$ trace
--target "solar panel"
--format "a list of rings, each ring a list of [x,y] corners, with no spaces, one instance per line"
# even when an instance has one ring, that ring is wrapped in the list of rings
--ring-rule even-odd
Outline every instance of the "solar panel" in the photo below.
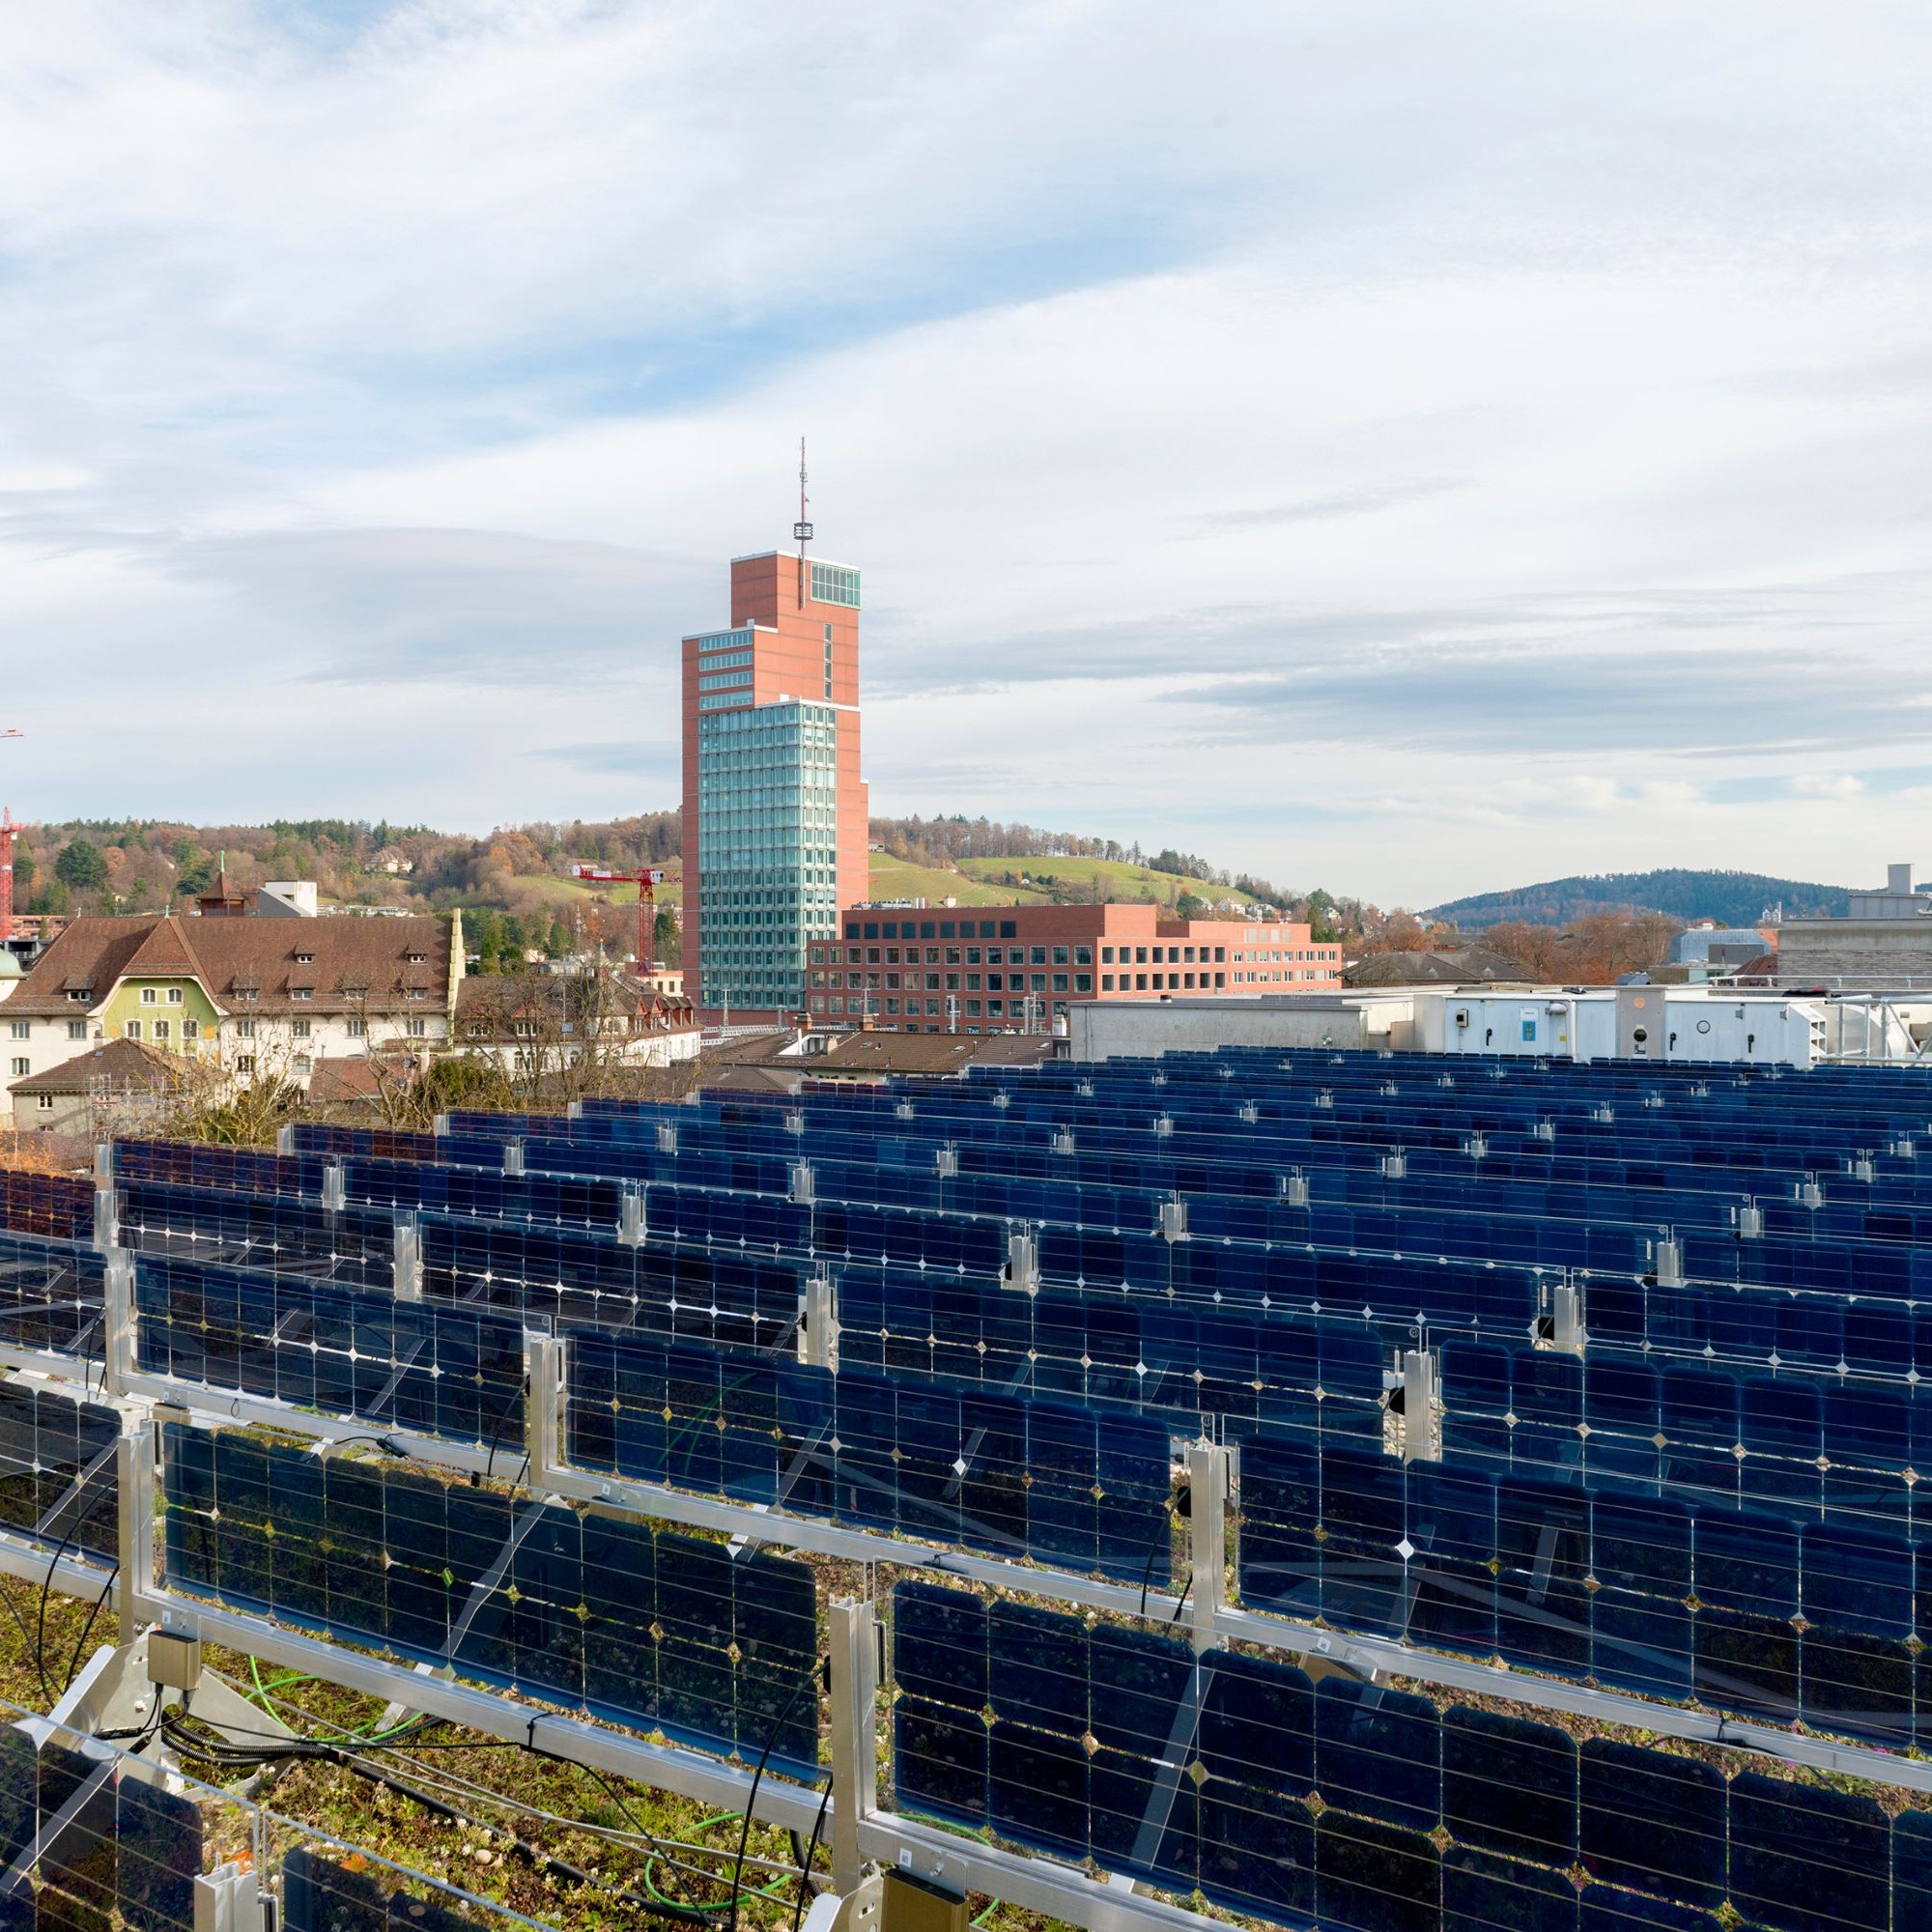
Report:
[[[165,1576],[172,1586],[361,1644],[386,1644],[399,1653],[618,1721],[649,1724],[706,1748],[772,1749],[773,1762],[810,1771],[816,1763],[815,1700],[795,1695],[816,1657],[814,1587],[810,1570],[764,1551],[728,1558],[723,1545],[637,1522],[589,1520],[571,1510],[446,1484],[409,1469],[261,1445],[241,1435],[169,1424],[164,1430]]]

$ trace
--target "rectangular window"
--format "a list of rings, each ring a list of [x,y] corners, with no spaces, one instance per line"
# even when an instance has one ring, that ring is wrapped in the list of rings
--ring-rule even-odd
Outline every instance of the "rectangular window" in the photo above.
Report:
[[[29,1058],[15,1057],[11,1061],[11,1069],[13,1077],[25,1077],[31,1072],[31,1064]]]
[[[252,1055],[244,1055],[238,1057],[235,1064],[237,1072],[243,1075],[252,1075],[256,1069],[256,1058]]]
[[[188,1017],[182,1021],[182,1035],[185,1041],[199,1040],[201,1024],[196,1018]]]
[[[142,1037],[143,1028],[140,1019],[130,1019],[125,1025],[124,1032],[127,1038],[133,1040],[139,1040]]]
[[[997,973],[989,973],[986,977],[986,989],[993,992],[1000,992],[1004,990],[1004,975]]]
[[[307,1038],[311,1037],[312,1031],[312,1022],[305,1018],[298,1018],[292,1022],[292,1033],[294,1037],[300,1038]]]
[[[18,1040],[29,1039],[31,1032],[31,1022],[24,1020],[14,1020],[10,1023],[10,1034],[12,1038]],[[82,1037],[84,1037],[84,1023],[82,1023]]]
[[[427,1033],[427,1021],[420,1017],[412,1016],[407,1022],[407,1030],[410,1037],[425,1037]]]
[[[1047,961],[1047,951],[1045,947],[1037,945],[1030,948],[1030,962],[1035,965],[1045,965]]]
[[[171,1022],[166,1019],[156,1018],[153,1024],[153,1037],[156,1043],[163,1043],[169,1040],[171,1034]]]
[[[981,949],[976,946],[970,946],[965,949],[965,963],[969,966],[979,966],[981,962]]]
[[[1068,989],[1068,975],[1065,973],[1054,973],[1052,977],[1052,989],[1057,993],[1065,993]]]
[[[1106,992],[1113,992],[1115,985],[1115,976],[1111,974],[1101,974],[1101,991]]]
[[[1074,959],[1073,963],[1077,966],[1091,966],[1093,962],[1093,950],[1091,946],[1077,946],[1074,950]]]
[[[981,974],[969,972],[964,976],[966,989],[970,991],[977,991],[980,989],[982,978]]]
[[[1148,990],[1148,974],[1139,972],[1135,977],[1136,984],[1136,990]]]
[[[996,999],[988,999],[985,1004],[987,1014],[991,1016],[1000,1016],[1004,1011],[1003,1001]]]
[[[142,988],[140,992],[140,1003],[145,1006],[151,1006],[158,1003],[158,990],[153,986]]]
[[[67,1024],[68,1037],[71,1040],[85,1040],[87,1037],[87,1022],[83,1020],[70,1020]]]
[[[167,1003],[171,1005],[180,1005],[184,1003],[184,993],[181,987],[175,986],[167,989]]]
[[[981,1003],[979,999],[968,998],[965,1003],[965,1009],[967,1013],[972,1016],[979,1016],[981,1011]]]
[[[256,1023],[250,1017],[238,1020],[235,1024],[236,1035],[238,1038],[250,1039],[255,1038]]]
[[[860,573],[855,569],[814,561],[810,564],[810,595],[813,602],[836,604],[853,609],[860,609]]]
[[[987,934],[985,925],[991,923],[982,923],[981,932],[982,936],[994,936],[1009,940],[1017,937],[1017,921],[1004,920],[999,922],[999,930],[997,935]]]
[[[1147,964],[1149,956],[1149,949],[1144,946],[1136,948],[1135,958],[1135,964]]]
[[[1079,993],[1091,993],[1093,989],[1093,977],[1091,973],[1081,973],[1074,976],[1074,990]]]
[[[1043,993],[1046,989],[1046,976],[1042,973],[1035,973],[1030,976],[1030,990],[1038,993]]]
[[[1115,950],[1112,945],[1101,947],[1101,963],[1105,965],[1114,963]]]
[[[1057,966],[1063,966],[1069,963],[1068,947],[1062,945],[1057,945],[1052,948],[1052,963]]]
[[[40,1111],[53,1111],[55,1103],[55,1097],[49,1094],[39,1094],[37,1104]]]
[[[1226,949],[1222,947],[1213,948],[1213,961],[1218,964],[1225,963],[1226,957]]]
[[[291,987],[290,996],[292,1000],[299,1002],[312,1001],[314,989],[310,987]]]

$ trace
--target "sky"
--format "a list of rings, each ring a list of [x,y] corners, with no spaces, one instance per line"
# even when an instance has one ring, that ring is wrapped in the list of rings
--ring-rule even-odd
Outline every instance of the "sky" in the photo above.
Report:
[[[65,0],[0,19],[0,798],[25,818],[359,816],[463,829],[668,808],[677,797],[677,639],[727,618],[727,557],[788,543],[805,436],[819,553],[864,569],[865,759],[875,813],[967,812],[1193,852],[1279,882],[1411,905],[1581,871],[1713,865],[1848,884],[1932,850],[1932,17],[1921,4],[1524,4],[852,0],[829,11],[746,0]]]

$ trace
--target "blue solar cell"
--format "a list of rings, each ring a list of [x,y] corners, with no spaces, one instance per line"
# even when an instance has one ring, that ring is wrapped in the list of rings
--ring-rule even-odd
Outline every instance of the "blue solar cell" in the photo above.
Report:
[[[1087,1855],[1090,1843],[1088,1753],[1078,1738],[1004,1719],[994,1723],[990,1736],[989,1781],[991,1818],[1003,1834],[1046,1853],[1080,1860]]]
[[[1435,1705],[1424,1696],[1330,1677],[1316,1685],[1316,1781],[1324,1804],[1422,1832],[1434,1831],[1439,1821],[1441,1797],[1440,1724]]]
[[[1722,1773],[1712,1765],[1605,1739],[1588,1739],[1578,1752],[1581,1861],[1595,1878],[1612,1886],[1648,1888],[1690,1903],[1716,1907],[1722,1902],[1725,1884],[1726,1784]]]
[[[1721,1921],[1706,1912],[1671,1901],[1597,1885],[1588,1886],[1579,1898],[1578,1932],[1716,1932]]]
[[[994,1604],[989,1617],[989,1690],[992,1708],[1004,1720],[1029,1724],[1077,1737],[1087,1733],[1089,1717],[1089,1658],[1087,1630],[1080,1619],[1024,1604],[1002,1602]]]
[[[1214,1651],[1206,1660],[1208,1680],[1199,1731],[1199,1754],[1209,1775],[1236,1785],[1278,1788],[1299,1797],[1314,1788],[1314,1685],[1299,1668],[1277,1661]]]
[[[894,1590],[894,1675],[900,1688],[912,1695],[979,1712],[987,1702],[989,1629],[985,1601],[969,1593],[903,1580]]]
[[[1462,1843],[1560,1866],[1572,1862],[1577,1840],[1577,1745],[1566,1733],[1548,1726],[1476,1710],[1457,1708],[1446,1713],[1441,1740],[1443,1825]]]
[[[1819,1787],[1793,1785],[1748,1771],[1733,1778],[1729,1792],[1729,1897],[1740,1913],[1759,1924],[1782,1932],[1882,1932],[1889,1923],[1889,1831],[1886,1816],[1874,1801]]]
[[[1337,1811],[1323,1814],[1317,1828],[1317,1912],[1323,1928],[1347,1928],[1347,1932],[1435,1932],[1440,1921],[1439,1858],[1434,1843],[1423,1834]]]
[[[1458,1846],[1443,1856],[1441,1873],[1443,1932],[1576,1932],[1578,1893],[1567,1874],[1517,1860]]]
[[[989,1821],[988,1767],[989,1734],[980,1712],[905,1696],[894,1705],[894,1765],[899,1802],[906,1806],[978,1829]]]
[[[1240,1914],[1293,1923],[1311,1917],[1315,1910],[1315,1831],[1313,1817],[1302,1803],[1270,1790],[1214,1780],[1201,1790],[1200,1889],[1212,1903]]]

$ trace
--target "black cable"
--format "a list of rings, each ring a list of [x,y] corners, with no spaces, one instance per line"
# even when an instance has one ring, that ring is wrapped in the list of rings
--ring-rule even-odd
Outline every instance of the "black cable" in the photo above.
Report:
[[[693,1906],[668,1905],[600,1878],[582,1868],[548,1853],[514,1833],[505,1832],[331,1745],[318,1745],[306,1740],[284,1740],[282,1749],[233,1751],[195,1736],[179,1720],[163,1725],[163,1733],[179,1754],[213,1765],[239,1768],[224,1761],[237,1756],[254,1762],[272,1762],[282,1758],[320,1758],[406,1798],[449,1822],[480,1827],[509,1840],[511,1849],[541,1877],[559,1877],[612,1895],[646,1915],[678,1925],[717,1928],[723,1915]],[[510,1747],[525,1748],[512,1741]]]
[[[119,1563],[117,1558],[96,1600],[74,1647],[63,1684],[63,1693],[72,1683],[77,1673],[82,1653],[101,1609],[118,1575]]]
[[[61,1558],[71,1544],[79,1526],[77,1522],[65,1534],[56,1548],[40,1590],[36,1623],[35,1660],[43,1690],[47,1694],[49,1711],[58,1700],[52,1690],[46,1674],[44,1658],[45,1638],[45,1614],[51,1584]]]
[[[833,1790],[832,1779],[828,1776],[825,1789],[815,1819],[810,1843],[799,1858],[801,1880],[799,1898],[794,1910],[791,1932],[799,1932],[808,1900],[813,1892],[811,1865],[819,1843]],[[791,1834],[795,1852],[799,1844],[799,1835],[794,1828]]]
[[[820,1658],[800,1679],[770,1729],[756,1765],[745,1806],[740,1841],[733,1869],[731,1897],[728,1918],[728,1932],[737,1932],[739,1902],[742,1895],[742,1878],[756,1794],[768,1762],[781,1732],[806,1690],[816,1690],[820,1670],[829,1668],[829,1658]]]
[[[489,1440],[485,1470],[480,1481],[490,1480],[494,1470],[494,1458],[501,1438],[504,1425],[520,1402],[527,1400],[530,1390],[530,1381],[527,1374],[499,1413]],[[479,1480],[472,1471],[471,1480],[472,1486],[480,1486]]]

